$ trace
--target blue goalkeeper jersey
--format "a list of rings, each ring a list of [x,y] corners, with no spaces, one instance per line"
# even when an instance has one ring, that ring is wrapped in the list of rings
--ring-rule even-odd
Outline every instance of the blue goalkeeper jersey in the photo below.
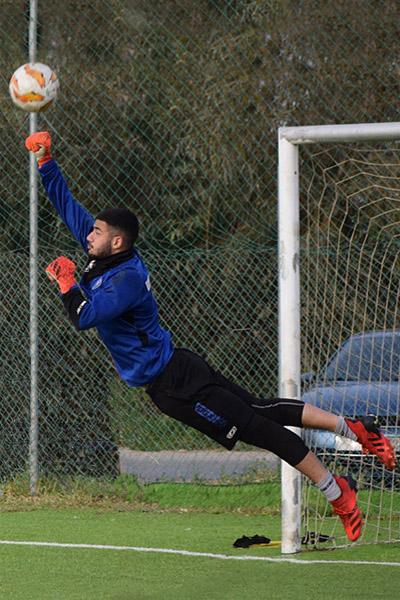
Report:
[[[75,286],[68,292],[62,296],[63,303],[73,323],[80,331],[95,327],[111,354],[121,378],[134,387],[143,386],[153,381],[163,370],[173,354],[173,347],[170,334],[159,325],[157,308],[151,289],[149,277],[146,267],[135,247],[130,250],[118,253],[103,259],[89,260],[79,286]],[[65,180],[55,160],[53,159],[43,165],[39,170],[46,193],[65,224],[87,253],[88,249],[86,238],[93,228],[94,218],[79,204],[74,200]]]

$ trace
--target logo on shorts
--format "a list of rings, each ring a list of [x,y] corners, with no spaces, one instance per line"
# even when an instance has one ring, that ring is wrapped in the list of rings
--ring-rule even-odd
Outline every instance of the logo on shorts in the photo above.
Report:
[[[233,426],[227,434],[226,437],[228,439],[232,439],[237,432],[237,427],[235,426]]]
[[[197,402],[194,409],[196,413],[208,421],[216,426],[221,429],[227,425],[227,421],[223,418],[207,407],[199,402]]]

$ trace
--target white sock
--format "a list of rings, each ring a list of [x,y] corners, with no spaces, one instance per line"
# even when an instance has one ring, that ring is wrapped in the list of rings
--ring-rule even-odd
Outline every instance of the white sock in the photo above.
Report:
[[[339,498],[342,492],[339,486],[333,476],[331,472],[328,471],[326,475],[320,482],[315,485],[320,490],[327,500],[331,502]]]
[[[357,437],[355,433],[350,429],[345,420],[343,416],[339,416],[337,426],[335,432],[337,434],[343,437],[350,439],[354,441],[357,441]]]

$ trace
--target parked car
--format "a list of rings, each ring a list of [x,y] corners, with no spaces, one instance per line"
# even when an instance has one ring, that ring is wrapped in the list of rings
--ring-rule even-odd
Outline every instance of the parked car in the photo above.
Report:
[[[302,397],[305,401],[328,411],[345,416],[358,417],[368,414],[376,415],[382,430],[391,440],[399,456],[400,453],[400,330],[392,331],[374,331],[360,333],[350,336],[328,361],[319,374],[309,373],[301,376],[304,390]],[[361,446],[357,443],[328,432],[314,430],[308,434],[307,441],[315,451],[324,450],[337,453],[342,457],[346,455],[360,456]]]

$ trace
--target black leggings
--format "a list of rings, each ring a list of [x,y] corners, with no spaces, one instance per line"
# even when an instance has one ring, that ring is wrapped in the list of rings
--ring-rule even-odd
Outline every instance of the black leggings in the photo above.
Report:
[[[304,404],[301,400],[272,398],[266,399],[258,398],[217,372],[200,356],[188,350],[177,349],[162,374],[147,388],[147,393],[162,412],[204,433],[228,449],[232,449],[238,440],[271,451],[294,467],[308,454],[308,449],[301,438],[285,427],[285,425],[300,427]]]
[[[305,457],[309,450],[303,441],[299,436],[278,423],[255,413],[243,431],[239,434],[238,439],[246,443],[271,451],[292,466],[298,465]]]

